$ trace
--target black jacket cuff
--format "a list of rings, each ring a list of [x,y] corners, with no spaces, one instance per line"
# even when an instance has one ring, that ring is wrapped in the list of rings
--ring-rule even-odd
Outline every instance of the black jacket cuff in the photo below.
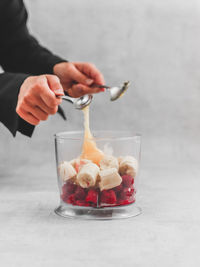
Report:
[[[21,118],[20,118],[16,112],[16,108],[19,91],[19,90],[21,86],[24,81],[29,75],[18,73],[17,74],[11,73],[2,73],[4,74],[0,74],[0,88],[1,86],[0,95],[0,120],[8,129],[12,134],[14,136],[16,136],[16,132],[19,131],[23,134],[29,136],[31,136],[33,132],[34,128],[34,126],[25,121]]]

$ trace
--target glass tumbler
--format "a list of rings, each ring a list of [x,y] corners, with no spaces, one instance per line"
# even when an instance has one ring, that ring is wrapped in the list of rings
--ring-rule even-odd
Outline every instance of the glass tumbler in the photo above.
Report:
[[[64,132],[55,134],[55,147],[58,184],[60,195],[60,205],[55,209],[55,213],[61,216],[65,217],[89,219],[116,219],[127,218],[141,214],[141,208],[137,206],[138,182],[138,176],[140,160],[141,142],[141,136],[127,131],[93,131],[94,140],[98,149],[102,150],[104,157],[97,166],[89,160],[81,158],[82,148],[84,137],[84,132],[80,131]]]

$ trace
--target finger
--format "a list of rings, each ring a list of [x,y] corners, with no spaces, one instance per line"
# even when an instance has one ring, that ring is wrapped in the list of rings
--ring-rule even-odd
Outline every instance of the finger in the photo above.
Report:
[[[58,77],[54,75],[45,75],[47,79],[48,84],[50,88],[55,94],[55,95],[59,96],[63,96],[64,95],[64,91],[62,86]]]
[[[68,95],[71,97],[77,98],[83,95],[84,95],[82,88],[81,88],[77,86],[73,86],[67,90]]]
[[[27,109],[27,106],[31,106],[33,109],[36,105],[38,107],[44,112],[48,114],[51,114],[52,115],[56,113],[58,109],[58,108],[57,104],[55,107],[51,107],[47,106],[45,102],[42,99],[40,95],[33,95],[31,96],[33,97],[24,99],[23,103],[23,107],[24,105]],[[63,100],[58,100],[61,101]]]
[[[21,108],[17,110],[18,115],[23,119],[29,123],[33,125],[38,125],[40,121],[41,120],[39,120],[31,114],[26,111],[22,108]]]
[[[82,96],[86,94],[92,94],[100,92],[102,88],[90,87],[80,84],[75,84],[77,85],[73,85],[71,89],[72,93],[73,91],[74,97],[78,97]]]
[[[40,93],[39,94],[41,98],[45,103],[48,107],[53,108],[54,108],[61,103],[61,99],[57,99],[54,92],[50,89],[49,84],[48,86],[47,77],[46,79],[42,79],[39,90],[40,90]]]
[[[74,64],[71,64],[69,68],[69,73],[71,78],[75,81],[82,84],[87,85],[91,85],[93,82],[93,80],[89,77],[84,74],[77,68],[76,67]]]
[[[36,102],[38,107],[46,113],[52,115],[56,113],[58,109],[58,106],[56,106],[52,108],[46,105],[44,101],[39,97],[38,97]]]
[[[44,121],[48,119],[48,113],[44,112],[41,108],[37,106],[33,107],[29,106],[30,107],[26,110],[33,115],[33,116],[39,120],[40,120]]]
[[[26,103],[23,104],[23,109],[27,112],[31,114],[36,118],[39,120],[47,120],[48,116],[48,113],[47,113],[40,108],[40,107],[36,105],[37,106],[30,105]]]
[[[86,63],[76,62],[74,64],[77,68],[78,69],[88,76],[95,81],[93,82],[97,84],[104,85],[105,83],[105,82],[104,78],[102,74],[97,68],[94,64],[90,63]]]

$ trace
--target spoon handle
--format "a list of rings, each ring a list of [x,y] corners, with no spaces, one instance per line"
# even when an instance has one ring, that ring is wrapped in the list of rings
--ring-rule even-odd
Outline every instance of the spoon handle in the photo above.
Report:
[[[94,87],[103,88],[109,89],[110,87],[111,86],[103,85],[93,84]]]
[[[65,96],[57,96],[57,98],[60,98],[69,102],[73,104],[75,100],[74,98],[64,95]]]

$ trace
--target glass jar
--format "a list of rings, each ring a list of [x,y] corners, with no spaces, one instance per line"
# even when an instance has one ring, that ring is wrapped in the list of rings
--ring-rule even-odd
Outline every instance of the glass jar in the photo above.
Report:
[[[132,134],[131,132],[123,131],[99,131],[93,132],[95,142],[98,148],[103,152],[105,156],[98,166],[85,159],[80,158],[82,148],[84,133],[80,131],[62,132],[55,135],[55,141],[56,161],[58,181],[60,196],[60,203],[59,207],[55,209],[56,214],[67,217],[90,219],[112,219],[127,218],[141,214],[141,208],[137,206],[136,198],[138,187],[138,175],[140,158],[141,136]],[[85,183],[80,179],[85,179]],[[90,169],[94,167],[94,170]]]

